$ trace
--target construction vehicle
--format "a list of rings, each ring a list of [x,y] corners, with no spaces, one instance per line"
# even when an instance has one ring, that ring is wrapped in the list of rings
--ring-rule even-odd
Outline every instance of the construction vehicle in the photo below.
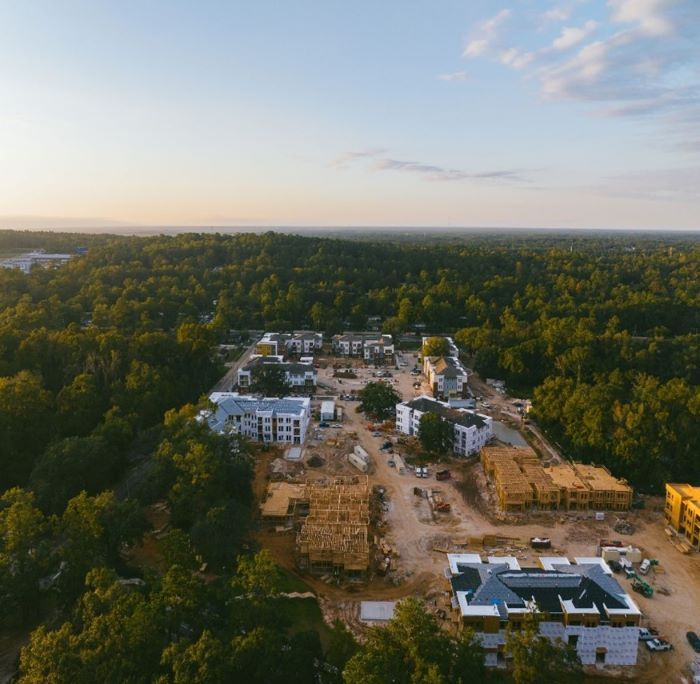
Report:
[[[646,582],[642,578],[637,577],[632,580],[632,589],[636,592],[641,594],[648,598],[652,597],[654,592],[653,588]]]
[[[440,470],[435,473],[436,480],[447,480],[451,478],[451,474],[450,470],[444,469],[445,470]]]

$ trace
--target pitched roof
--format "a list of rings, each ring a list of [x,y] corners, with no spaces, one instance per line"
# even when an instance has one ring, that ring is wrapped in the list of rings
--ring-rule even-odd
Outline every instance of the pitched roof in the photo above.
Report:
[[[459,573],[451,578],[453,592],[466,592],[466,600],[469,605],[482,606],[497,605],[502,616],[507,616],[507,608],[525,608],[533,599],[540,610],[553,614],[563,613],[562,601],[568,602],[576,609],[596,609],[603,615],[607,609],[627,609],[632,607],[627,600],[628,596],[618,583],[597,564],[558,565],[552,570],[533,568],[514,570],[505,564],[469,563],[465,564],[457,563]]]
[[[486,425],[485,419],[478,414],[464,410],[454,409],[443,403],[427,397],[419,397],[405,403],[409,408],[420,411],[424,413],[429,412],[438,413],[444,420],[468,427],[475,427],[480,428]]]

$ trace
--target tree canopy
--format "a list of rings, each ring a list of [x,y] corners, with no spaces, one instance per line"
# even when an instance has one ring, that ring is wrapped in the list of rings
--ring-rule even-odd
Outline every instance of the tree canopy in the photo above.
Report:
[[[389,384],[382,381],[376,382],[369,382],[359,393],[361,405],[367,414],[377,419],[384,419],[388,417],[395,408],[396,404],[400,402],[401,398],[397,391]]]

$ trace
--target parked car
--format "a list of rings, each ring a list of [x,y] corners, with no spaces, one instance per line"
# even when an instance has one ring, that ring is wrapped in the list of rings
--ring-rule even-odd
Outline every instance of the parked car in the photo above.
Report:
[[[322,422],[320,422],[319,425],[320,428],[327,428],[329,427],[329,423],[324,421]]]
[[[686,635],[688,641],[694,651],[700,653],[700,638],[694,631],[689,631]]]
[[[382,444],[381,449],[388,449],[393,447],[393,443],[392,442],[387,440]]]
[[[387,465],[390,467],[395,467],[395,462],[393,459],[389,459],[387,462]]]
[[[651,561],[648,559],[644,559],[640,565],[639,571],[642,575],[646,575],[651,567]]]
[[[673,645],[669,642],[658,638],[654,638],[644,642],[648,650],[656,652],[669,651],[673,649]]]
[[[656,630],[652,630],[648,628],[641,627],[639,630],[639,641],[648,641],[654,639],[658,637],[658,633]]]

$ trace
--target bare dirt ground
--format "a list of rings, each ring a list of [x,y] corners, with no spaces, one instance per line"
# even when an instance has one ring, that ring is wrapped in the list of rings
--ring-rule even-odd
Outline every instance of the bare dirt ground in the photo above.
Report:
[[[345,451],[360,443],[371,456],[373,464],[368,474],[370,485],[385,488],[387,507],[377,532],[396,550],[388,576],[373,575],[365,585],[336,587],[314,577],[302,576],[317,594],[326,619],[340,618],[361,638],[366,628],[358,619],[360,600],[392,600],[415,594],[427,599],[433,610],[446,606],[443,578],[447,550],[479,552],[485,555],[515,555],[524,567],[537,565],[538,554],[528,548],[529,537],[545,535],[552,539],[553,548],[548,555],[595,556],[599,539],[619,539],[640,547],[646,557],[658,559],[662,572],[652,571],[646,578],[653,587],[668,589],[669,596],[656,591],[651,600],[632,593],[644,615],[644,623],[654,626],[675,645],[673,652],[650,654],[641,646],[637,667],[606,674],[642,682],[681,682],[693,653],[685,638],[686,630],[700,631],[700,556],[683,556],[668,542],[664,527],[661,501],[652,501],[648,510],[619,514],[634,524],[634,534],[623,537],[613,530],[618,514],[608,512],[601,522],[583,513],[539,512],[507,517],[495,510],[492,491],[477,460],[452,459],[448,464],[454,478],[448,481],[435,481],[433,465],[430,479],[417,479],[410,469],[403,476],[387,463],[392,457],[378,448],[389,436],[396,440],[397,434],[374,436],[365,416],[356,412],[357,401],[337,401],[344,414],[342,432],[329,428],[324,431],[343,444],[328,460],[330,466],[313,469],[317,475],[337,473]],[[319,371],[319,381],[338,394],[356,392],[373,379],[374,370],[354,361],[357,378],[337,381],[330,366]],[[258,541],[270,550],[281,564],[294,573],[294,534],[259,533]],[[417,357],[406,353],[399,371],[392,368],[391,382],[404,399],[428,392],[428,386],[412,387],[418,376],[409,375]],[[490,412],[503,419],[514,410],[508,399],[481,382],[474,390],[491,404]],[[436,489],[452,507],[449,514],[433,513],[425,499],[414,495],[414,487]],[[479,542],[486,534],[512,539],[497,546],[484,546]],[[325,456],[334,451],[318,440],[313,450]],[[559,454],[549,443],[539,449],[545,454]],[[624,589],[631,592],[629,580],[617,576]],[[520,419],[516,412],[508,421]]]

